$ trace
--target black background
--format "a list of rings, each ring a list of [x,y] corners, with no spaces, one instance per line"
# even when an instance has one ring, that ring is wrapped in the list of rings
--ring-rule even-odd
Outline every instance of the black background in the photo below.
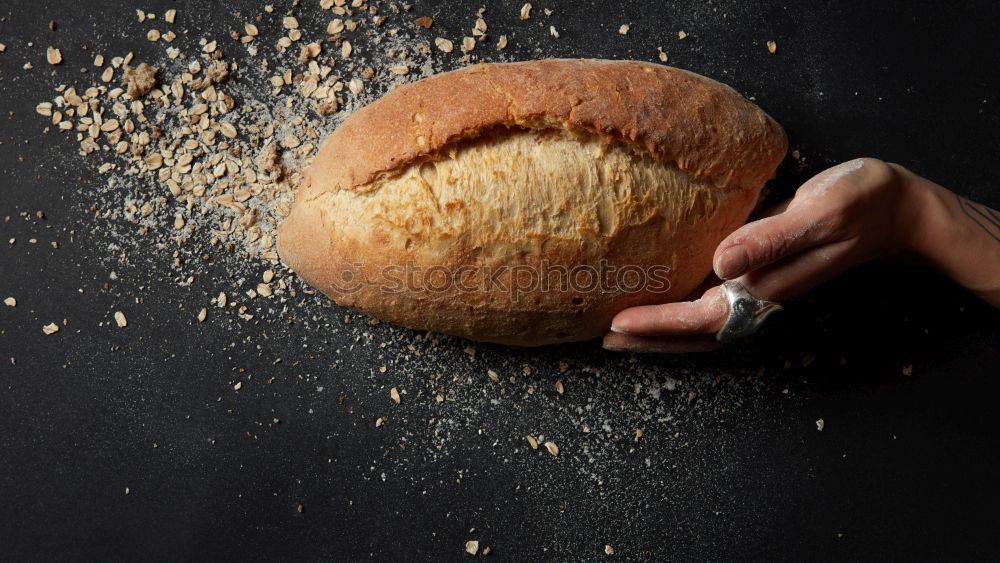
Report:
[[[107,1],[0,2],[0,108],[0,215],[12,218],[0,225],[0,297],[16,296],[18,308],[0,307],[0,553],[5,560],[98,559],[460,559],[466,539],[477,538],[500,560],[602,560],[607,543],[625,560],[652,559],[980,559],[996,557],[998,444],[995,414],[1000,356],[996,311],[932,273],[914,266],[878,262],[858,268],[797,301],[761,335],[730,350],[699,357],[627,359],[584,344],[531,352],[481,345],[471,361],[454,338],[429,345],[422,335],[386,326],[370,327],[370,338],[340,327],[345,312],[316,299],[291,299],[288,312],[260,311],[256,323],[194,322],[194,315],[221,286],[211,276],[228,277],[227,262],[218,262],[190,288],[177,287],[162,251],[138,243],[134,252],[113,248],[89,209],[97,176],[93,164],[76,157],[73,141],[48,132],[33,107],[89,67],[94,52],[152,54],[133,11],[178,8],[177,33],[222,37],[258,11],[253,3],[151,0],[139,6]],[[804,171],[787,161],[772,187],[771,199],[787,196],[802,180],[832,163],[863,155],[895,161],[981,203],[1000,208],[995,176],[1000,142],[1000,19],[992,2],[551,2],[537,2],[531,23],[517,21],[518,4],[488,3],[489,33],[510,35],[506,57],[585,56],[654,60],[661,45],[673,64],[730,83],[781,122],[808,165]],[[637,371],[654,378],[674,377],[700,397],[689,406],[683,395],[663,401],[684,416],[666,433],[651,422],[641,443],[609,440],[593,446],[620,450],[620,456],[602,454],[605,484],[595,489],[576,469],[587,464],[572,448],[592,438],[573,435],[572,411],[595,397],[628,413]],[[391,19],[416,37],[443,35],[457,40],[471,29],[477,4],[415,1],[413,11]],[[429,395],[389,405],[387,387],[406,384],[413,394],[427,373],[475,376],[461,389],[478,408],[436,411]],[[487,366],[512,372],[532,364],[540,393],[490,404]],[[441,455],[397,449],[401,433],[421,445],[442,417],[454,420]],[[557,460],[524,449],[523,434],[547,426],[565,451]],[[557,360],[574,358],[565,399],[548,391]],[[54,69],[43,61],[47,44],[59,45],[67,62]],[[43,336],[40,325],[66,318],[70,323],[57,335]],[[433,34],[408,23],[421,14],[435,18]],[[435,351],[417,360],[406,355],[406,341]],[[128,311],[128,330],[114,328],[111,312]],[[375,367],[388,363],[399,379],[381,382]],[[288,3],[276,0],[271,30]],[[376,416],[390,416],[388,427],[373,428]],[[763,42],[774,39],[778,53],[769,56]],[[547,25],[558,27],[560,39],[548,38]],[[632,24],[626,37],[616,34],[621,23]],[[129,256],[110,268],[108,256]],[[598,365],[600,376],[576,367]],[[299,12],[317,12],[309,0]]]

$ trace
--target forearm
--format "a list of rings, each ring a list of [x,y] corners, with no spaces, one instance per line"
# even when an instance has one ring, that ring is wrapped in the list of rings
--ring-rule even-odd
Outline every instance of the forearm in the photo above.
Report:
[[[903,208],[903,213],[914,221],[907,230],[910,234],[906,246],[929,264],[996,307],[1000,307],[1000,213],[984,206],[971,202],[932,182],[903,169],[899,170],[906,188],[913,196]]]

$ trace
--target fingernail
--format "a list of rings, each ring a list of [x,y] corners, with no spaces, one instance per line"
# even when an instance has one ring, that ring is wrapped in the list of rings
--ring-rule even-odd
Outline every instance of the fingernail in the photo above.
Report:
[[[740,246],[734,246],[724,251],[716,262],[715,269],[717,275],[723,279],[730,279],[744,273],[749,263],[749,259],[745,250]]]
[[[627,330],[626,330],[622,327],[616,324],[612,323],[610,330],[612,332],[622,334],[627,334]]]

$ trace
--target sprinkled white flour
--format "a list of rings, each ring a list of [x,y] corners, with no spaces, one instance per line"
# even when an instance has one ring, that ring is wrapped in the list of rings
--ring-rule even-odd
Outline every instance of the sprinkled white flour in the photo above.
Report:
[[[245,27],[231,37],[200,36],[198,30],[175,33],[167,19],[140,15],[135,40],[154,39],[163,52],[153,60],[139,61],[129,54],[99,56],[93,83],[63,84],[37,109],[55,129],[78,140],[82,162],[101,172],[103,183],[79,187],[92,193],[94,228],[103,230],[108,245],[93,252],[114,274],[144,288],[171,283],[191,293],[178,310],[196,323],[215,324],[228,331],[253,325],[261,357],[273,350],[298,350],[303,358],[322,358],[323,372],[303,370],[296,357],[274,357],[275,373],[308,386],[310,406],[302,416],[320,416],[347,407],[358,422],[392,435],[399,446],[391,455],[372,447],[366,480],[405,480],[420,494],[439,494],[470,471],[462,457],[471,449],[522,480],[510,496],[531,495],[544,500],[557,518],[570,498],[577,525],[594,529],[602,558],[606,541],[621,552],[644,523],[633,516],[654,497],[678,510],[711,503],[720,509],[712,518],[738,517],[737,500],[712,499],[711,480],[724,479],[731,470],[714,466],[712,456],[733,448],[746,434],[726,438],[727,426],[755,426],[773,407],[757,371],[688,361],[680,358],[640,358],[603,353],[590,343],[537,351],[483,345],[391,327],[337,307],[307,287],[279,263],[275,248],[275,229],[290,208],[298,181],[326,135],[347,115],[398,85],[476,60],[502,61],[509,36],[488,26],[489,11],[470,9],[468,37],[427,37],[404,4],[325,1],[283,3],[246,15]],[[541,58],[554,39],[541,6],[516,8],[534,38],[522,38]],[[249,393],[269,383],[266,375],[237,372],[220,378],[220,393]],[[129,258],[136,253],[155,254],[160,268],[142,272]],[[538,548],[566,554],[581,547],[563,538]],[[212,291],[194,289],[204,278],[212,278]],[[623,41],[628,24],[608,32]]]

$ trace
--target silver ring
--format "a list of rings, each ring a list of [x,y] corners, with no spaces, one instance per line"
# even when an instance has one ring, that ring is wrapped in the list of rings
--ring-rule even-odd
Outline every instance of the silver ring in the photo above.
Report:
[[[750,335],[757,331],[766,319],[772,314],[783,309],[779,303],[758,299],[749,293],[743,284],[734,280],[727,280],[722,285],[723,291],[729,303],[729,314],[724,324],[716,335],[716,339],[721,342],[727,342]]]

